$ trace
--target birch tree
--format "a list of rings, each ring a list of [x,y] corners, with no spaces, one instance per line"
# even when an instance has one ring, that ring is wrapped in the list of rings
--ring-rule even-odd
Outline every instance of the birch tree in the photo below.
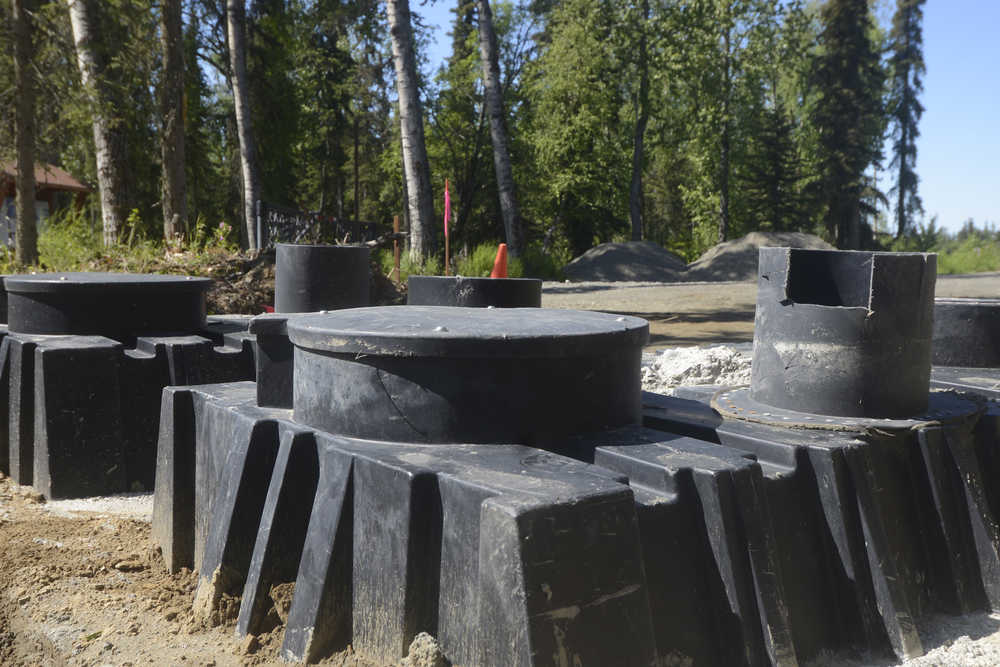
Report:
[[[163,231],[165,240],[170,240],[183,233],[186,225],[185,139],[183,106],[184,102],[184,60],[181,9],[181,0],[164,0],[161,11],[161,45],[163,60],[163,73],[160,95],[162,126],[161,142]]]
[[[429,166],[425,144],[422,110],[420,100],[408,0],[386,0],[394,64],[396,76],[404,174],[410,223],[410,259],[416,263],[422,263],[434,250],[433,229],[434,209]]]
[[[641,241],[643,237],[642,210],[643,191],[642,182],[642,173],[644,166],[644,139],[649,117],[649,71],[647,35],[650,12],[649,0],[641,0],[641,14],[638,27],[638,40],[637,67],[639,71],[639,88],[635,105],[635,126],[633,132],[632,176],[631,180],[629,202],[632,241]]]
[[[478,0],[479,45],[482,67],[486,110],[489,120],[494,159],[494,166],[501,211],[508,248],[512,256],[519,256],[524,248],[524,237],[520,212],[512,170],[508,138],[502,101],[498,48],[489,0]]]
[[[123,176],[124,170],[120,132],[115,119],[109,111],[114,107],[107,98],[101,76],[103,68],[94,45],[98,7],[95,0],[66,0],[69,12],[78,65],[82,84],[88,98],[91,112],[97,169],[97,177],[101,203],[104,246],[116,244],[118,232],[122,222],[125,197]]]
[[[253,135],[247,85],[245,22],[245,6],[243,0],[227,0],[228,45],[230,64],[230,83],[232,88],[240,151],[240,161],[243,191],[243,207],[247,244],[250,249],[260,249],[263,240],[257,238],[255,203],[259,200],[259,177],[257,171],[256,149]]]
[[[32,265],[38,262],[35,198],[36,185],[34,175],[35,153],[35,86],[31,68],[34,50],[32,42],[31,13],[34,9],[34,0],[13,0],[14,59],[16,108],[15,113],[15,128],[17,155],[16,198],[16,260],[19,265]]]

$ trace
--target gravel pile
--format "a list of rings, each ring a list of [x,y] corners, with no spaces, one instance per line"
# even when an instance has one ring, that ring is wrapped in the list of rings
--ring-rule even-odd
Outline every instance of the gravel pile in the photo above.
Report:
[[[599,281],[612,282],[710,282],[755,280],[757,275],[758,251],[759,247],[785,247],[819,249],[833,249],[830,245],[815,235],[796,232],[752,232],[744,237],[716,245],[691,264],[685,264],[679,256],[651,242],[606,243],[595,247],[570,262],[563,268],[566,278],[573,282]]]
[[[785,247],[815,249],[834,249],[831,245],[814,235],[797,232],[753,232],[741,238],[719,244],[708,250],[696,261],[687,266],[686,279],[694,281],[734,281],[755,280],[757,276],[758,258],[759,247]]]
[[[629,281],[662,282],[678,282],[684,280],[683,276],[687,266],[683,259],[658,245],[648,241],[639,242],[607,243],[596,246],[573,260],[563,268],[565,276],[573,282],[588,281],[606,281],[610,282]]]

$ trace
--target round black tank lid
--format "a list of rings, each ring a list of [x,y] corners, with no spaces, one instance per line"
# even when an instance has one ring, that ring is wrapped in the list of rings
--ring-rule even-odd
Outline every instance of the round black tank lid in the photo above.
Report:
[[[213,283],[209,278],[170,275],[96,272],[67,272],[60,273],[12,275],[4,279],[8,303],[9,330],[13,333],[57,335],[102,335],[127,344],[140,335],[174,333],[195,333],[204,328],[206,319],[205,293]]]
[[[207,291],[214,282],[209,278],[173,275],[98,272],[64,272],[60,273],[22,274],[5,276],[3,283],[7,292],[44,292],[49,293],[95,291],[107,294],[122,291],[130,291],[140,287],[145,292],[161,289],[172,291]]]
[[[648,323],[641,318],[587,311],[523,308],[458,309],[445,306],[393,306],[350,309],[326,314],[312,314],[293,317],[287,325],[290,338],[297,347],[332,353],[432,357],[454,356],[471,357],[557,357],[590,356],[631,346],[642,346],[648,338]]]

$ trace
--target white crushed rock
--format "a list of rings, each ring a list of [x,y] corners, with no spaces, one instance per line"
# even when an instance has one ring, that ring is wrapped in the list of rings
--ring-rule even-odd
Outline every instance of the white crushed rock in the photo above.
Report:
[[[109,496],[62,500],[47,501],[42,507],[56,516],[72,518],[84,513],[132,518],[148,522],[152,520],[153,504],[153,492],[143,492],[141,493],[126,493]]]
[[[904,665],[908,667],[994,667],[1000,664],[1000,614],[977,613],[957,617],[934,615],[922,620],[917,628],[926,654],[899,663],[895,660],[868,655],[849,655],[845,653],[825,653],[804,663],[804,667],[887,667],[893,665]]]
[[[732,346],[726,345],[718,345],[709,347],[689,347],[667,348],[659,351],[645,362],[641,370],[642,387],[644,390],[666,395],[673,395],[675,387],[685,385],[726,385],[733,386],[750,384],[751,353],[749,345]]]

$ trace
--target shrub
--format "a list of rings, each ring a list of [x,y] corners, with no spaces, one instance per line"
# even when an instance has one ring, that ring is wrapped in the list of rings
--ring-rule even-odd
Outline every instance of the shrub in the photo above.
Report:
[[[545,280],[555,280],[560,281],[564,280],[563,268],[571,259],[568,249],[562,252],[556,249],[546,252],[537,246],[529,246],[521,257],[522,271],[524,277],[538,278]]]
[[[938,250],[937,268],[939,274],[959,274],[974,273],[1000,270],[1000,242],[994,239],[987,239],[971,236],[962,241],[948,243]]]
[[[421,264],[415,264],[411,262],[409,255],[405,248],[402,248],[400,254],[400,281],[405,283],[409,275],[442,275],[442,268],[443,264],[441,258],[434,256],[428,258]],[[394,267],[394,256],[391,248],[377,250],[378,263],[384,276],[389,276]]]
[[[92,224],[84,211],[68,208],[56,213],[47,219],[38,237],[39,263],[43,269],[53,271],[63,271],[86,270],[89,263],[102,252],[102,236],[100,228]]]
[[[456,274],[467,277],[488,277],[492,271],[497,253],[497,244],[485,243],[477,246],[466,256],[455,257]],[[508,276],[515,277],[512,270],[514,261],[508,259]]]

